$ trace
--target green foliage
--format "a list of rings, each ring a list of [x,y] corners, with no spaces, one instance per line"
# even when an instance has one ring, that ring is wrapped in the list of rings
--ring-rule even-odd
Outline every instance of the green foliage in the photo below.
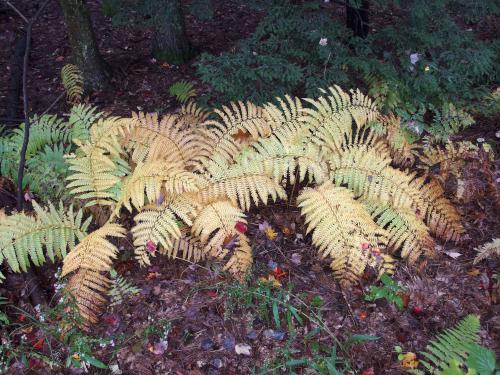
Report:
[[[492,375],[497,368],[495,356],[493,352],[488,349],[477,344],[479,340],[478,334],[480,327],[479,317],[475,315],[468,315],[454,327],[446,330],[437,336],[435,340],[431,340],[425,351],[420,354],[426,359],[419,362],[431,373],[444,375],[463,374],[461,369],[465,364],[468,368],[467,374]],[[410,370],[415,374],[425,374],[420,370]]]
[[[169,89],[169,94],[174,97],[182,104],[186,103],[190,99],[196,97],[197,94],[192,83],[184,80],[180,80],[171,85]]]
[[[37,266],[43,264],[47,256],[53,262],[56,256],[61,259],[65,257],[68,248],[73,248],[76,242],[85,236],[92,217],[88,217],[84,222],[82,209],[75,213],[71,205],[68,209],[64,208],[61,201],[58,209],[49,202],[49,210],[43,209],[33,200],[33,207],[37,217],[28,216],[23,213],[18,213],[0,218],[0,261],[6,260],[10,268],[15,272],[26,271],[31,262]]]
[[[23,180],[23,188],[31,190],[41,201],[66,199],[64,181],[68,174],[68,165],[64,156],[72,151],[72,139],[88,140],[90,126],[99,119],[103,117],[103,113],[97,112],[96,108],[89,105],[80,104],[71,108],[67,121],[54,115],[45,115],[32,117],[30,125],[30,136],[26,156],[26,168]],[[24,132],[24,123],[20,127],[0,137],[0,174],[17,182],[20,151],[23,142]]]
[[[81,72],[78,67],[72,64],[66,64],[61,71],[61,79],[69,101],[73,103],[76,103],[81,101],[83,94],[83,77]]]
[[[409,1],[399,5],[398,15],[390,24],[370,33],[366,39],[355,38],[349,29],[332,18],[327,9],[320,8],[317,3],[292,4],[285,0],[276,0],[265,6],[268,11],[252,36],[239,42],[236,49],[217,56],[203,54],[196,65],[201,79],[213,87],[220,101],[248,99],[260,104],[282,94],[292,92],[299,95],[316,96],[316,88],[333,84],[364,86],[385,111],[399,109],[409,121],[420,111],[433,115],[434,121],[425,121],[426,128],[442,137],[443,133],[454,132],[471,124],[465,114],[449,107],[451,101],[461,109],[482,110],[476,105],[489,95],[489,87],[497,82],[499,73],[499,42],[478,40],[472,32],[462,29],[454,18],[463,6],[472,7],[464,1],[448,0],[433,2]],[[498,6],[475,3],[482,16],[498,13]],[[381,0],[372,6],[372,12],[378,8],[390,12],[392,7]],[[441,121],[445,130],[440,132]]]
[[[34,313],[23,310],[0,298],[0,305],[6,312],[0,310],[0,317],[14,316],[18,319],[7,320],[0,328],[2,339],[0,346],[0,373],[5,373],[15,362],[17,366],[22,365],[27,371],[35,373],[43,367],[51,372],[59,372],[66,368],[77,368],[87,372],[96,373],[90,368],[108,369],[108,365],[101,361],[94,353],[108,346],[114,346],[121,341],[119,337],[109,337],[104,338],[91,336],[76,328],[82,319],[78,313],[78,309],[70,308],[73,304],[71,296],[65,294],[55,306],[50,308],[37,306]]]
[[[112,284],[108,293],[110,300],[110,306],[115,306],[121,304],[127,295],[139,293],[140,289],[136,287],[116,272],[113,268],[110,272]]]
[[[380,278],[383,285],[379,287],[374,286],[370,286],[369,292],[365,296],[365,301],[375,301],[379,299],[386,299],[390,303],[395,304],[398,308],[398,309],[402,310],[404,306],[403,299],[401,298],[401,294],[404,290],[397,282],[390,278],[387,274],[383,274]]]

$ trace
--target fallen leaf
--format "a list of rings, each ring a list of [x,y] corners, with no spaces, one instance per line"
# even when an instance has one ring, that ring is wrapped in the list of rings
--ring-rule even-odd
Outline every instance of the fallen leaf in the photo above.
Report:
[[[293,230],[289,227],[288,226],[284,226],[282,229],[282,232],[285,237],[287,237],[293,234]]]
[[[149,272],[146,277],[146,280],[153,280],[157,278],[158,274],[157,272]]]
[[[231,136],[234,140],[239,142],[242,143],[246,142],[250,137],[251,139],[251,134],[248,132],[244,131],[241,129],[239,129],[237,133],[231,135]]]
[[[469,270],[468,269],[467,274],[470,276],[478,276],[482,273],[481,272],[478,268],[473,268]]]
[[[231,249],[235,247],[237,243],[238,235],[231,235],[233,236],[228,236],[224,239],[223,243],[223,247],[231,250]]]
[[[366,311],[360,311],[358,314],[358,318],[361,320],[365,320],[366,319],[368,315]]]
[[[462,255],[463,254],[456,252],[452,251],[448,251],[446,252],[445,253],[445,254],[454,259],[456,259]]]
[[[402,361],[401,359],[401,364],[403,368],[408,369],[414,369],[418,367],[419,360],[418,362],[416,354],[412,352],[409,352],[404,355]]]
[[[367,369],[366,369],[362,371],[362,375],[375,375],[374,368],[372,367]]]
[[[247,344],[242,343],[240,344],[236,344],[235,346],[235,350],[236,354],[241,355],[251,356],[251,347]]]
[[[287,273],[280,268],[281,267],[276,267],[273,271],[273,276],[278,280],[282,279],[282,278],[286,277]]]
[[[265,234],[267,238],[268,239],[272,241],[273,241],[277,238],[277,234],[272,227],[268,227],[265,231]]]
[[[266,221],[263,222],[258,225],[259,231],[264,233],[267,229],[271,227],[269,223]]]
[[[44,340],[45,342],[45,337],[43,337],[36,341],[37,342],[32,343],[32,347],[36,350],[41,350],[43,346]]]
[[[291,257],[291,262],[297,265],[300,265],[301,263],[302,256],[298,253],[293,253]]]
[[[60,62],[64,61],[64,56],[60,55],[62,56],[58,56],[55,60],[56,62]]]

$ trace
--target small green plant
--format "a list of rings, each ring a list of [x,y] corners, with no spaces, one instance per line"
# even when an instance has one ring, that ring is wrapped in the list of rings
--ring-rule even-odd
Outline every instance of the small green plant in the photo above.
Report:
[[[405,290],[400,285],[386,274],[384,274],[379,278],[383,285],[379,287],[375,286],[371,286],[368,292],[365,296],[365,301],[375,301],[381,299],[385,299],[389,302],[397,306],[401,311],[404,307],[404,303],[401,294]]]
[[[184,80],[176,82],[170,86],[169,90],[169,94],[174,97],[182,104],[186,103],[189,100],[197,96],[197,94],[192,83]]]
[[[111,269],[110,273],[112,284],[108,294],[110,298],[110,306],[115,306],[120,304],[123,302],[124,298],[131,294],[135,294],[140,292],[140,289],[133,285],[122,276],[117,273],[115,269]]]
[[[51,308],[36,306],[34,312],[29,312],[12,305],[5,298],[0,299],[0,320],[3,324],[0,329],[0,374],[8,369],[15,363],[21,364],[27,369],[33,371],[46,367],[52,371],[59,371],[65,368],[79,368],[87,372],[92,368],[107,369],[108,365],[96,357],[95,352],[98,348],[102,350],[107,347],[111,348],[111,358],[116,354],[115,345],[119,348],[120,341],[118,337],[92,337],[77,327],[82,323],[82,319],[74,305],[70,294],[62,296],[58,304]]]

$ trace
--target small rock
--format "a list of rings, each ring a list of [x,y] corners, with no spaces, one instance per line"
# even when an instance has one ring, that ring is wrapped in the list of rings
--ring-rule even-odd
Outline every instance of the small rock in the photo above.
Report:
[[[278,266],[278,264],[272,260],[269,260],[267,266],[268,264],[268,267],[272,270],[276,269]]]
[[[223,341],[223,346],[226,350],[230,350],[230,351],[234,350],[235,344],[235,340],[233,336],[226,336]]]
[[[154,294],[152,295],[159,296],[161,294],[162,290],[160,285],[156,285],[153,289],[152,293]]]
[[[218,369],[222,368],[223,366],[223,361],[219,358],[218,357],[214,358],[211,362],[212,366]]]
[[[285,333],[282,331],[275,330],[271,329],[268,329],[263,332],[264,337],[274,339],[272,340],[282,341],[285,337]]]
[[[213,348],[214,344],[213,340],[209,339],[211,338],[205,338],[207,339],[203,339],[200,346],[201,346],[201,349],[205,350],[209,350]]]
[[[236,354],[241,355],[239,354],[249,356],[251,355],[251,347],[247,344],[241,343],[235,345],[235,350]]]
[[[256,340],[258,335],[257,334],[255,331],[251,331],[246,334],[248,335],[246,335],[248,339],[252,340]]]

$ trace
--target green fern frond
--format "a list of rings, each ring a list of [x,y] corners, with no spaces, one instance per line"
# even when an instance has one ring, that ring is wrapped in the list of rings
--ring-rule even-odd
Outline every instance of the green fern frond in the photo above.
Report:
[[[124,300],[127,295],[140,293],[140,289],[136,287],[119,274],[113,269],[110,270],[111,280],[111,286],[109,290],[108,294],[110,301],[110,307],[116,306],[121,304]]]
[[[197,94],[193,84],[185,80],[181,80],[176,82],[169,87],[169,94],[174,97],[182,104],[186,103],[190,99],[197,96]]]
[[[475,315],[468,315],[454,327],[446,330],[437,336],[435,340],[430,341],[426,348],[428,350],[420,354],[427,359],[419,361],[431,374],[439,374],[441,371],[449,366],[450,361],[456,361],[459,363],[464,363],[470,350],[472,345],[478,342],[479,338],[478,334],[480,327],[479,317]],[[424,374],[419,370],[413,370],[412,373],[419,374]]]
[[[103,112],[98,112],[97,108],[93,106],[86,104],[79,104],[72,107],[69,114],[68,122],[68,126],[70,130],[71,135],[71,139],[77,139],[81,141],[87,141],[90,137],[90,129],[92,125],[102,119],[104,115]]]
[[[83,76],[78,67],[72,64],[65,64],[61,70],[61,76],[62,82],[67,94],[67,96],[70,102],[76,103],[81,101],[83,94]]]
[[[86,236],[86,232],[91,220],[91,216],[84,222],[82,209],[75,213],[72,206],[66,211],[61,202],[58,208],[49,203],[48,209],[41,208],[34,200],[33,205],[36,216],[29,216],[23,213],[17,213],[3,218],[0,222],[0,251],[10,267],[14,272],[27,271],[30,261],[37,266],[44,264],[46,256],[53,262],[56,257],[61,258],[66,257],[67,249],[73,248],[75,244]]]

